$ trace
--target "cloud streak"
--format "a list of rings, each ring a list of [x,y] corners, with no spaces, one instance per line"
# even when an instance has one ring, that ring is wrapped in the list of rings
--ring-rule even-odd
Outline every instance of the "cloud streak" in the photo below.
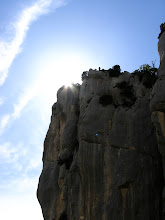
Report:
[[[13,105],[13,112],[11,113],[6,114],[1,117],[0,118],[0,136],[2,135],[5,129],[11,121],[15,120],[20,117],[20,115],[22,111],[32,99],[36,96],[37,96],[38,92],[38,88],[37,86],[33,86],[28,88],[23,91],[21,96],[19,98],[16,104]]]
[[[21,49],[21,46],[25,38],[27,32],[29,28],[33,21],[37,20],[41,15],[48,13],[51,9],[55,9],[63,6],[66,5],[66,0],[38,0],[31,6],[26,8],[21,12],[19,17],[18,20],[13,23],[13,37],[11,41],[1,41],[0,44],[0,87],[4,83],[7,77],[8,73],[8,71],[14,59]]]
[[[0,136],[2,135],[5,129],[8,125],[8,124],[14,120],[18,119],[20,116],[22,111],[34,97],[36,97],[40,91],[40,89],[41,89],[39,84],[35,83],[35,85],[27,88],[23,91],[21,96],[19,97],[17,102],[14,104],[13,105],[13,112],[11,113],[6,114],[1,117],[0,118]]]
[[[14,145],[12,143],[8,142],[3,142],[5,143],[0,143],[0,164],[6,164],[11,163],[9,164],[13,163],[14,164],[13,169],[14,167],[14,166],[19,167],[16,163],[18,160],[19,159],[27,155],[27,148],[26,150],[23,146],[23,143],[18,143]]]
[[[0,121],[0,136],[2,134],[5,128],[8,124],[11,116],[9,115],[11,114],[7,114],[3,116]]]
[[[31,100],[32,100],[37,93],[37,91],[35,87],[33,88],[29,88],[26,90],[25,90],[23,94],[19,99],[17,103],[18,104],[14,104],[14,110],[12,114],[11,115],[13,119],[15,119],[19,117],[21,112],[29,102]]]

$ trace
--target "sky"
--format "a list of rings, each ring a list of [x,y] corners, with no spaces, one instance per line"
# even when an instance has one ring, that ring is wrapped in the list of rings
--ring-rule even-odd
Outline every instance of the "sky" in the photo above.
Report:
[[[164,15],[165,4],[165,0],[124,0],[14,0],[0,0],[0,219],[7,220],[11,219],[16,220],[43,220],[41,210],[38,202],[36,198],[36,192],[39,178],[42,168],[42,163],[43,143],[49,126],[51,114],[51,106],[57,101],[56,94],[58,89],[64,85],[68,85],[73,82],[81,84],[81,75],[83,71],[101,68],[108,69],[117,64],[121,67],[122,71],[132,72],[143,64],[152,64],[153,61],[156,67],[159,67],[159,58],[157,50],[158,37],[160,30],[160,24],[165,22],[165,13]]]

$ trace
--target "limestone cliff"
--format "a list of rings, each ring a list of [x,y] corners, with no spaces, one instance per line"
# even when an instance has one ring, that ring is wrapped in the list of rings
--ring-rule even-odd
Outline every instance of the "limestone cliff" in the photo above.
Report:
[[[165,164],[165,92],[165,31],[160,37],[159,41],[160,67],[158,73],[159,78],[153,86],[146,86],[145,79],[141,79],[136,75],[125,72],[116,76],[105,71],[98,71],[90,70],[83,78],[82,86],[74,85],[70,88],[61,87],[57,94],[57,103],[53,104],[51,122],[44,142],[43,169],[40,178],[37,193],[38,199],[40,203],[45,220],[137,220],[158,220],[163,219],[164,186]]]

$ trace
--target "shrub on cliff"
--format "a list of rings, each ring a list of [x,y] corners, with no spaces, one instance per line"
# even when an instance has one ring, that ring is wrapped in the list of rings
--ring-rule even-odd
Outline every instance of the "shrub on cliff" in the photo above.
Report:
[[[147,88],[152,88],[152,87],[155,83],[158,77],[157,74],[158,69],[156,67],[155,69],[154,63],[152,68],[150,65],[146,64],[143,65],[141,65],[140,68],[134,71],[133,74],[138,76],[140,83],[142,80],[143,85]]]
[[[84,71],[81,76],[82,82],[83,80],[88,78],[88,71]]]
[[[111,77],[119,77],[117,76],[121,75],[121,69],[119,65],[116,65],[114,66],[108,70],[110,78]]]
[[[120,94],[123,98],[123,100],[122,98],[123,102],[122,106],[125,107],[130,107],[135,103],[136,99],[134,92],[133,86],[131,85],[129,85],[129,83],[125,81],[121,81],[123,82],[117,83],[115,87],[119,88],[120,90]]]

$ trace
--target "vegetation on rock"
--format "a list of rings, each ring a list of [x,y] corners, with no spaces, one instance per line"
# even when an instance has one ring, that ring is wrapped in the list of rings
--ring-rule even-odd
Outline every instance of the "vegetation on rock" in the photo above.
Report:
[[[135,95],[134,94],[134,90],[132,85],[129,85],[129,83],[125,81],[120,82],[122,83],[117,83],[115,87],[119,88],[121,91],[120,93],[123,98],[123,107],[130,107],[135,103],[136,99]]]
[[[121,75],[121,69],[119,65],[116,65],[114,66],[108,70],[110,78],[111,77],[119,77],[117,76]]]
[[[138,76],[140,82],[142,82],[145,87],[148,88],[152,88],[156,81],[158,77],[157,74],[158,69],[154,67],[156,66],[154,64],[153,62],[153,67],[149,66],[151,65],[145,64],[140,66],[140,68],[134,71],[133,74]]]
[[[82,81],[88,77],[88,71],[84,71],[81,76]]]

